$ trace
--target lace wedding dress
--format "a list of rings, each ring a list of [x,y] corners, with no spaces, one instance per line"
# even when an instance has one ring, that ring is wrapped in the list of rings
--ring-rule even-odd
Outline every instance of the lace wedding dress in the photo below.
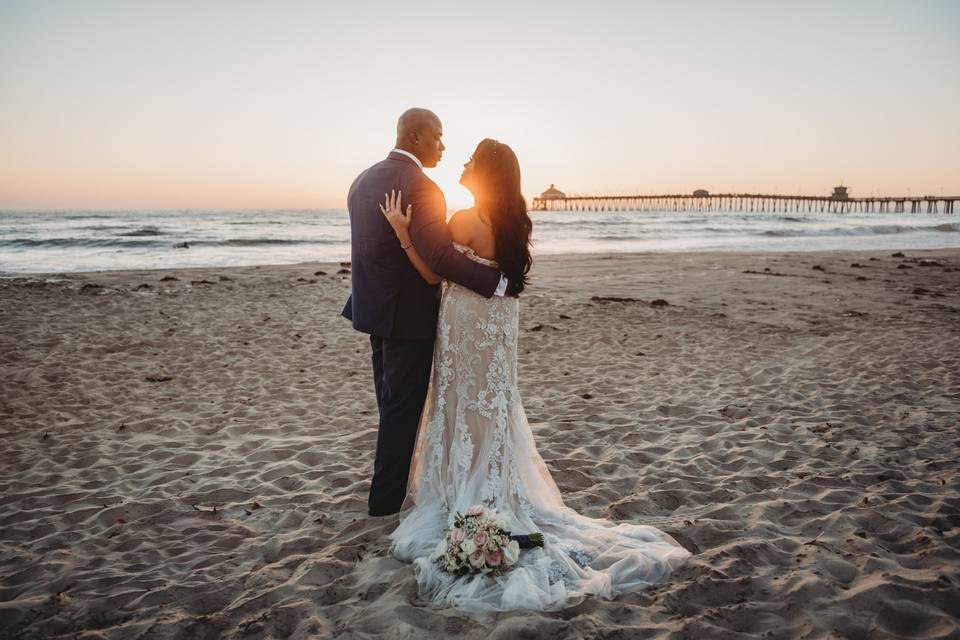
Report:
[[[521,401],[517,381],[518,298],[506,297],[485,298],[457,284],[444,283],[430,386],[421,421],[408,484],[408,492],[400,514],[400,526],[390,535],[394,557],[413,563],[421,597],[440,605],[476,611],[499,611],[515,609],[555,610],[578,604],[587,594],[608,598],[662,581],[691,555],[670,536],[655,527],[588,518],[565,506],[559,491],[537,449]],[[456,576],[442,570],[429,559],[458,511],[462,513],[474,504],[494,509],[506,517],[508,531],[527,534],[542,531],[545,547],[522,550],[517,564],[501,576],[478,575]],[[473,260],[494,267],[496,263],[477,256],[468,246],[453,245]]]

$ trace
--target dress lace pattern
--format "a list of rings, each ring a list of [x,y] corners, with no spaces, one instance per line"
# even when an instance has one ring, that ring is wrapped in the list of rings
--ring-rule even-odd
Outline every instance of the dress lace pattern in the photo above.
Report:
[[[494,296],[488,299],[457,284],[443,282],[442,293],[430,386],[420,426],[399,526],[391,535],[391,550],[397,558],[413,562],[421,597],[439,605],[477,611],[501,611],[515,609],[554,610],[574,605],[588,595],[608,598],[663,581],[691,555],[666,533],[654,527],[587,518],[564,505],[560,492],[537,449],[523,408],[517,382],[517,350],[519,327],[519,299]],[[516,533],[542,532],[546,543],[542,549],[523,550],[516,566],[502,576],[452,576],[431,563],[429,559],[456,511],[462,512],[476,503],[497,510],[507,518],[507,528]],[[498,263],[481,257],[468,247],[454,243],[455,248],[476,262],[496,267]]]

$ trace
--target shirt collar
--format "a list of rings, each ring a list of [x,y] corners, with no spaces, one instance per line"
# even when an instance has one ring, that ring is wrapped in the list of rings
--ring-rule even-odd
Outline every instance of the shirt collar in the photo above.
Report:
[[[412,159],[417,164],[419,168],[423,169],[423,165],[419,158],[413,154],[405,150],[394,148],[391,152],[402,154]]]

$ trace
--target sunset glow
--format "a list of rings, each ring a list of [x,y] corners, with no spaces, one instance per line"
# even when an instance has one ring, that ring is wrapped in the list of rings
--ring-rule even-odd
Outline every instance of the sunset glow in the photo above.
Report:
[[[510,144],[519,155],[528,200],[553,183],[568,193],[646,193],[708,190],[825,194],[842,179],[855,195],[960,193],[960,38],[960,5],[954,2],[664,3],[553,3],[550,8],[512,3],[437,7],[427,2],[392,3],[167,3],[10,1],[0,4],[0,208],[191,208],[342,207],[352,177],[392,148],[396,117],[413,105],[431,107],[443,120],[447,150],[433,176],[446,191],[450,207],[467,205],[470,196],[456,181],[479,139],[492,136]]]

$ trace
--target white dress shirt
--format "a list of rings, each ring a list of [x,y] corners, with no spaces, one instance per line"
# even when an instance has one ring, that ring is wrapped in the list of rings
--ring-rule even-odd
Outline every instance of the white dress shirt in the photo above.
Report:
[[[391,152],[399,153],[408,157],[412,159],[418,166],[422,171],[423,165],[419,158],[413,154],[405,150],[394,148]]]
[[[508,280],[505,274],[501,273],[500,281],[494,293],[495,296],[504,297],[508,284]],[[405,150],[394,148],[391,152],[402,154],[412,159],[422,171],[423,168],[422,163],[418,157],[411,153]]]

